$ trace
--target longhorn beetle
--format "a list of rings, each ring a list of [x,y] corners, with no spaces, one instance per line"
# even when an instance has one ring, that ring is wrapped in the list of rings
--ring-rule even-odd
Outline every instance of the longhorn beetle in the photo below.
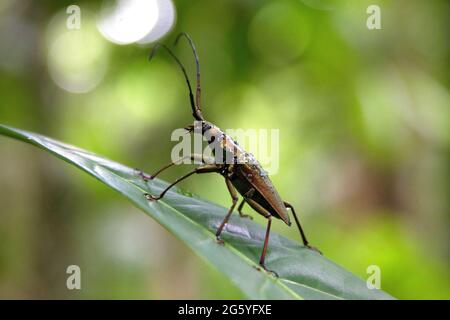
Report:
[[[177,179],[163,190],[158,196],[144,194],[149,201],[156,201],[164,197],[167,191],[175,185],[193,174],[214,173],[219,173],[225,178],[225,182],[232,199],[232,204],[222,222],[217,229],[216,238],[219,244],[223,244],[220,236],[238,202],[238,192],[243,198],[237,209],[241,217],[245,217],[242,211],[245,202],[256,211],[268,220],[263,248],[259,263],[265,270],[277,276],[276,272],[266,269],[265,260],[268,244],[271,225],[273,217],[283,220],[289,227],[291,223],[287,208],[291,211],[305,247],[320,252],[316,247],[310,246],[294,209],[292,205],[282,199],[271,181],[259,163],[252,155],[241,148],[232,138],[221,131],[218,127],[204,119],[201,109],[201,92],[199,60],[195,46],[190,36],[185,33],[180,33],[175,40],[175,46],[181,37],[185,37],[189,43],[194,55],[196,64],[196,91],[195,100],[187,73],[183,65],[177,57],[166,45],[159,43],[154,47],[149,57],[150,61],[159,48],[165,49],[178,65],[182,71],[188,87],[192,113],[195,120],[194,125],[190,125],[185,128],[189,133],[197,129],[207,139],[208,143],[213,148],[214,160],[206,159],[201,155],[194,154],[187,157],[192,160],[204,163],[192,171]],[[177,163],[178,160],[165,166],[153,174],[149,176],[140,171],[138,175],[146,181],[153,179],[162,172]]]

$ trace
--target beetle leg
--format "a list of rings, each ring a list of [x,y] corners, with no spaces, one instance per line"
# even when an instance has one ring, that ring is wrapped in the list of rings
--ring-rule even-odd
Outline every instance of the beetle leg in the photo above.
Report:
[[[272,270],[267,269],[267,268],[265,265],[265,258],[267,250],[270,232],[271,223],[272,221],[270,216],[266,219],[268,219],[268,222],[266,232],[263,249],[262,254],[260,260],[260,265],[267,271],[274,274],[277,278],[278,276],[278,274]]]
[[[153,174],[151,175],[147,175],[143,172],[140,170],[136,169],[138,172],[138,174],[143,180],[148,181],[153,179],[162,172],[176,164],[180,163],[186,159],[189,158],[193,161],[201,162],[205,164],[206,163],[212,163],[209,159],[206,162],[203,158],[202,155],[198,154],[193,154],[191,155],[185,156],[181,158],[176,161],[172,162],[165,166],[160,169]]]
[[[300,232],[304,246],[321,254],[322,254],[321,251],[314,247],[310,245],[306,237],[302,227],[297,216],[295,211],[292,205],[287,202],[284,201],[284,205],[287,206],[285,207],[291,209],[291,211],[293,215],[297,226]]]
[[[147,199],[150,200],[158,200],[164,197],[165,193],[175,185],[180,182],[192,175],[195,174],[218,172],[220,171],[222,167],[221,165],[212,164],[208,164],[206,165],[200,166],[183,176],[177,179],[162,191],[160,195],[156,197],[146,193],[144,194]]]
[[[237,209],[239,214],[241,218],[248,218],[252,220],[253,220],[253,217],[250,215],[246,214],[245,215],[242,211],[244,205],[246,201],[246,200],[247,199],[243,198]]]
[[[271,219],[271,214],[263,207],[255,201],[252,199],[246,199],[246,200],[257,212],[261,214],[266,218],[268,219],[268,222],[266,232],[263,249],[260,259],[259,263],[264,270],[268,272],[273,274],[274,276],[278,277],[278,275],[275,271],[268,269],[265,265],[265,259],[267,251],[267,249],[269,241],[270,229],[272,220]]]
[[[216,232],[216,240],[217,240],[219,244],[223,244],[223,240],[220,239],[221,232],[222,232],[225,225],[228,221],[237,203],[238,199],[237,191],[228,178],[225,178],[225,180],[227,187],[232,199],[232,204],[227,213],[227,214],[222,222],[218,228]]]

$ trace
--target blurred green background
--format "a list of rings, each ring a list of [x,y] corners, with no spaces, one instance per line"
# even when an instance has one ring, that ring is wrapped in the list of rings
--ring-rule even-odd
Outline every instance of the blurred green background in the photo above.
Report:
[[[160,41],[171,44],[178,32],[187,31],[194,39],[201,60],[204,116],[223,128],[280,128],[280,170],[272,178],[283,197],[298,209],[311,242],[328,257],[366,280],[368,265],[380,266],[382,289],[400,299],[450,299],[449,200],[449,65],[448,2],[415,0],[391,1],[286,0],[276,1],[252,0],[179,1],[173,3],[176,15],[173,27]],[[27,145],[0,136],[0,298],[149,298],[154,299],[245,298],[231,282],[194,254],[186,246],[112,190],[70,166]],[[173,62],[163,53],[149,64],[147,58],[152,44],[116,45],[100,34],[97,21],[105,5],[100,1],[0,1],[0,123],[44,134],[151,173],[170,161],[171,132],[192,122],[184,80]],[[220,176],[208,175],[188,179],[181,187],[228,207],[230,198]],[[82,291],[66,289],[66,267],[74,263],[82,268]],[[381,9],[382,30],[368,30],[366,7],[376,3]],[[81,29],[68,30],[66,8],[74,3],[81,8]],[[175,49],[194,80],[194,60],[185,42]],[[273,229],[293,239],[299,239],[296,230],[278,222]],[[166,172],[161,178],[171,181],[191,168],[185,165]],[[257,223],[265,222],[247,207]]]

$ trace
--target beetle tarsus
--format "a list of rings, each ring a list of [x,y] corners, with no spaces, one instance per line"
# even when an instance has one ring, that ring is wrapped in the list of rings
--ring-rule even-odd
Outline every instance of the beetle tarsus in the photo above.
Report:
[[[157,201],[162,197],[156,197],[147,193],[144,193],[145,198],[149,201]]]
[[[308,244],[306,244],[305,247],[320,254],[321,255],[323,255],[323,253],[317,248]]]
[[[251,220],[253,220],[253,217],[251,215],[245,214],[242,211],[243,207],[245,203],[245,198],[246,196],[250,196],[254,193],[254,189],[253,188],[249,190],[244,197],[244,198],[241,202],[238,208],[238,212],[240,217],[243,218],[247,218]]]
[[[248,214],[244,214],[240,212],[239,211],[239,216],[242,218],[247,218],[251,220],[253,220],[253,217],[252,216]]]
[[[138,169],[135,169],[135,171],[137,171],[138,176],[142,178],[143,180],[147,182],[148,181],[153,180],[154,177],[152,175],[148,175],[146,174],[142,171]]]
[[[223,246],[224,245],[224,241],[218,236],[216,236],[216,241],[219,245]]]
[[[267,272],[273,275],[274,277],[279,278],[279,277],[278,273],[272,270],[268,269],[265,265],[260,263],[260,266]]]

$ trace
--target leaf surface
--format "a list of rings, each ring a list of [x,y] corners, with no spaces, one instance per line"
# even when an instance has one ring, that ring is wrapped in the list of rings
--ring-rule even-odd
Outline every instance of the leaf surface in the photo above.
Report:
[[[158,195],[167,183],[158,179],[148,182],[143,181],[137,174],[135,170],[78,148],[68,145],[38,134],[0,125],[0,134],[32,144],[83,170],[120,193],[171,232],[199,256],[225,274],[249,299],[393,299],[390,295],[380,290],[367,289],[366,282],[324,257],[274,232],[271,233],[266,265],[279,274],[279,279],[266,272],[257,270],[265,233],[265,227],[247,219],[241,218],[234,213],[221,236],[226,245],[221,246],[216,243],[214,233],[226,214],[228,208],[185,194],[175,187],[168,192],[165,197],[157,202],[150,202],[144,197],[144,193]]]

